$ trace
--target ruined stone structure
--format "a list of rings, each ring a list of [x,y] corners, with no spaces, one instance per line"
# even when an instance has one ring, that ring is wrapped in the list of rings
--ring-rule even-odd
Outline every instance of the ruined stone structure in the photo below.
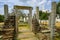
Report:
[[[4,21],[4,25],[2,29],[3,29],[2,32],[3,30],[3,35],[2,40],[14,40],[15,34],[15,30],[16,32],[15,27],[15,16],[9,16],[8,11],[8,5],[4,5],[4,14],[5,18]]]
[[[3,32],[3,38],[2,36],[3,40],[14,40],[15,34],[15,30],[16,32],[15,27],[15,16],[8,16],[8,18],[4,21]]]
[[[14,16],[9,16],[9,14],[8,14],[8,6],[7,5],[4,5],[4,14],[5,14],[5,20],[4,21],[3,31],[4,33],[3,33],[3,37],[2,38],[3,38],[3,40],[15,40],[15,38],[17,38],[18,35],[17,35],[18,34],[18,15],[17,15],[17,12],[19,9],[23,9],[23,10],[29,10],[29,17],[28,18],[29,18],[28,20],[29,20],[29,25],[31,28],[30,28],[32,32],[32,28],[34,33],[36,34],[36,33],[39,33],[40,30],[41,28],[39,27],[39,22],[38,21],[39,21],[39,7],[36,7],[36,19],[34,19],[32,20],[32,7],[27,7],[27,6],[17,6],[17,5],[14,6],[14,9],[15,9],[15,15]],[[54,27],[55,27],[55,17],[56,17],[56,2],[54,2],[52,3],[52,12],[50,16],[50,19],[49,19],[49,25],[51,27],[50,32],[51,32],[51,40],[54,40]],[[45,33],[46,33],[46,30]],[[37,20],[36,19],[37,19]],[[48,34],[49,34],[49,33]]]
[[[28,16],[29,20],[28,18],[29,22],[28,21],[29,25],[31,28],[30,28],[32,32],[32,9],[34,8],[27,6],[21,6],[15,5],[14,7],[15,11],[16,21],[16,33],[18,31],[18,27],[17,29],[18,23],[18,17],[17,12],[19,9],[28,10],[29,10],[29,18]]]
[[[32,7],[22,6],[14,6],[15,12],[15,14],[13,16],[8,14],[8,5],[4,5],[4,15],[5,17],[4,22],[3,31],[4,33],[2,38],[4,39],[2,40],[16,40],[16,39],[18,35],[18,18],[17,11],[20,9],[24,9],[29,10],[30,14],[29,12],[29,23],[32,30]]]
[[[37,34],[38,33],[41,31],[41,27],[39,26],[39,22],[37,21],[38,20],[33,18],[32,21],[32,29],[33,33]]]

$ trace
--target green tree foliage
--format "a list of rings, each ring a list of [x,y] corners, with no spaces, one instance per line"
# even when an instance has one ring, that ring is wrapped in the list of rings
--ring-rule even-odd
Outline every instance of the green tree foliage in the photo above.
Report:
[[[39,19],[42,20],[48,20],[48,17],[49,13],[45,12],[39,11]]]
[[[0,22],[3,22],[4,20],[4,15],[0,15]]]
[[[60,16],[60,2],[58,2],[57,5],[56,13]]]

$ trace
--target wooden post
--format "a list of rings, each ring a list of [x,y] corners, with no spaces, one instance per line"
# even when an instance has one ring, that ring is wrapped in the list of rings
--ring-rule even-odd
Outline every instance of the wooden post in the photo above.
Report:
[[[50,21],[51,20],[50,24],[51,30],[51,39],[49,40],[54,40],[54,35],[55,31],[54,30],[55,26],[56,14],[56,2],[52,2],[52,12],[50,17],[51,17]]]
[[[8,5],[4,5],[4,15],[5,19],[3,20],[6,20],[8,16]]]

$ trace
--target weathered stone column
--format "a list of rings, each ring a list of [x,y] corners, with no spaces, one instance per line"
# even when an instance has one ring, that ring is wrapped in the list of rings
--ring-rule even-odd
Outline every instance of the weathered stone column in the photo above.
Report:
[[[51,17],[50,21],[51,20],[50,24],[51,30],[51,39],[49,40],[54,40],[54,35],[55,31],[54,30],[55,26],[56,14],[56,2],[52,2],[52,12],[50,16]]]
[[[15,8],[15,18],[16,16],[15,23],[15,32],[16,36],[15,34],[15,39],[17,39],[18,33],[18,15],[17,14],[18,10],[19,9]]]
[[[30,8],[29,11],[29,23],[31,28],[30,28],[32,32],[32,8]]]
[[[49,20],[48,25],[50,29],[51,21],[51,13],[49,16]]]
[[[8,16],[8,5],[4,5],[4,15],[5,19],[3,20],[6,20]]]
[[[39,7],[36,7],[36,18],[39,22]]]

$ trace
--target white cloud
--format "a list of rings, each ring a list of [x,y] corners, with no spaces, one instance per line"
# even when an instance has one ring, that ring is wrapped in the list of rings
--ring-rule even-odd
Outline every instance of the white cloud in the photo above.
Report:
[[[49,1],[48,0],[47,5],[50,5],[52,1]]]
[[[8,4],[9,6],[9,11],[10,9],[9,13],[13,7],[13,5],[17,5],[26,6],[32,6],[34,9],[33,11],[35,11],[35,9],[36,5],[37,7],[38,5],[41,10],[46,10],[45,7],[47,4],[51,9],[50,4],[51,6],[51,0],[46,1],[48,0],[2,0],[4,1],[0,0],[0,2],[4,2],[1,4],[0,5]],[[4,10],[0,8],[0,10],[3,10],[4,12]],[[49,8],[48,10],[50,10]],[[46,5],[45,6],[45,4],[46,4]],[[42,8],[43,6],[43,9]],[[2,11],[2,13],[3,13],[3,12]]]
[[[0,6],[1,7],[1,6],[4,7],[4,4],[7,4],[9,7],[9,12],[11,12],[11,8],[12,9],[14,5],[23,5],[23,3],[16,0],[11,1],[13,0],[2,0],[4,1],[1,0],[0,3],[1,3]],[[1,8],[0,9],[1,10],[0,13],[2,13],[3,15],[4,11],[3,13],[4,9],[5,8]]]
[[[48,0],[43,0],[40,2],[39,3],[40,10],[47,11],[47,10],[52,11],[50,10],[51,8],[51,0],[46,1]]]
[[[20,0],[18,1],[26,3],[27,1],[31,1],[29,0]]]
[[[46,0],[42,0],[39,4],[39,5],[43,4],[47,2]]]
[[[1,7],[0,10],[0,14],[4,14],[4,7]]]

